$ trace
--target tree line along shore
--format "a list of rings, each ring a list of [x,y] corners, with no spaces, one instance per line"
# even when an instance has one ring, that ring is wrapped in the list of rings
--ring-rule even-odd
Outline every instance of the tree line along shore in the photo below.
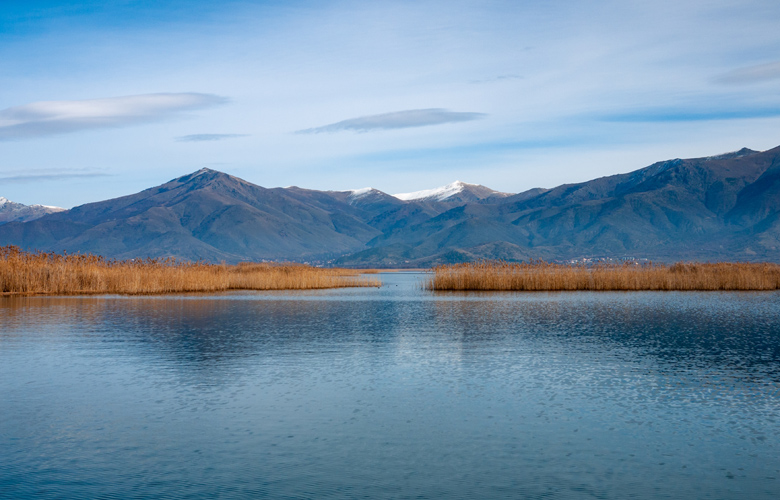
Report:
[[[0,295],[24,295],[47,294],[58,295],[81,294],[126,294],[133,295],[201,292],[217,292],[233,290],[298,290],[352,287],[374,287],[382,285],[376,277],[364,276],[367,271],[313,267],[300,264],[244,263],[235,265],[183,262],[167,259],[110,260],[96,255],[65,255],[53,253],[27,252],[13,246],[0,247]]]
[[[527,263],[513,263],[486,261],[441,266],[435,267],[432,275],[425,284],[425,289],[444,291],[617,291],[697,291],[780,290],[780,265],[769,263],[736,263],[726,262],[712,263],[638,264],[631,262],[620,264],[599,263],[594,265],[574,264],[560,264],[538,261]]]

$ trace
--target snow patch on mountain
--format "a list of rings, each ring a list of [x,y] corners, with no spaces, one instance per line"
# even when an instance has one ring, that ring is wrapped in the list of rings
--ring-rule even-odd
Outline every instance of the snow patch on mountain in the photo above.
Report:
[[[438,201],[443,201],[450,197],[463,191],[468,186],[479,186],[472,184],[468,184],[461,181],[457,181],[438,188],[407,193],[394,194],[393,196],[397,198],[405,201],[427,199],[432,199]]]
[[[48,214],[58,212],[66,210],[59,207],[55,207],[36,204],[30,206],[11,201],[4,197],[0,197],[0,224],[14,221],[25,222],[30,220],[34,220]]]
[[[376,189],[369,187],[364,188],[348,190],[350,192],[349,199],[357,199],[362,198],[375,192],[380,192]]]

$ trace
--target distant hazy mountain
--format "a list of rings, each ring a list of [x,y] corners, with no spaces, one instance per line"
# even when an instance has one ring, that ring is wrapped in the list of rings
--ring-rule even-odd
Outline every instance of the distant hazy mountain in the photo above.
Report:
[[[15,221],[20,222],[24,222],[37,219],[47,214],[63,211],[63,208],[35,204],[33,205],[27,205],[13,202],[3,197],[0,197],[0,224]]]
[[[14,244],[31,249],[90,252],[121,258],[155,256],[230,262],[267,259],[309,261],[354,266],[414,267],[484,258],[514,260],[535,258],[570,259],[586,257],[645,258],[653,260],[720,259],[780,261],[780,147],[762,153],[746,149],[713,157],[659,162],[637,171],[549,189],[537,189],[510,196],[485,187],[458,182],[437,189],[393,196],[371,188],[346,191],[315,191],[296,187],[267,189],[207,168],[133,195],[82,206],[27,222],[12,222],[0,226],[0,245]]]

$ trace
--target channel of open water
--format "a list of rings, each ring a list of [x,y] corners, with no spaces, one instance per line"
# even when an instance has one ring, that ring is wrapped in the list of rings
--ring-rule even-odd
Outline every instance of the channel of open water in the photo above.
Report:
[[[780,487],[780,293],[716,292],[431,293],[421,290],[422,274],[382,274],[383,288],[152,297],[52,297],[0,298],[0,498],[582,498],[777,499]]]

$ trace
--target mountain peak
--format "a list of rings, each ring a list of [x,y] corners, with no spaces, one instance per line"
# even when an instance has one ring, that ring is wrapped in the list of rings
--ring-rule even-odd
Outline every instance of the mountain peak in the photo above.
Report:
[[[382,195],[381,191],[371,187],[364,188],[348,190],[349,194],[349,199],[352,200],[360,199],[374,195]]]
[[[63,208],[36,204],[30,205],[26,205],[14,202],[4,197],[0,197],[0,224],[13,221],[25,222],[26,221],[34,220],[50,213],[61,212],[65,210]]]
[[[196,177],[204,175],[230,175],[223,172],[216,170],[204,167],[194,172],[189,176]]]
[[[472,184],[457,180],[449,184],[438,188],[406,193],[395,194],[392,196],[405,201],[419,200],[434,201],[475,201],[497,196],[507,196],[507,194],[499,192],[478,184]]]
[[[202,182],[218,178],[233,178],[230,175],[220,171],[207,168],[204,167],[194,172],[171,180],[170,182],[185,183],[193,181],[197,179],[200,182]]]
[[[739,150],[708,157],[706,157],[706,160],[716,160],[729,159],[740,158],[753,155],[759,153],[759,151],[752,150],[748,148],[744,147]]]
[[[428,200],[432,199],[438,201],[442,201],[454,195],[463,191],[467,184],[461,181],[457,180],[456,181],[441,187],[425,190],[416,191],[414,192],[393,194],[397,198],[405,201],[416,200]]]

